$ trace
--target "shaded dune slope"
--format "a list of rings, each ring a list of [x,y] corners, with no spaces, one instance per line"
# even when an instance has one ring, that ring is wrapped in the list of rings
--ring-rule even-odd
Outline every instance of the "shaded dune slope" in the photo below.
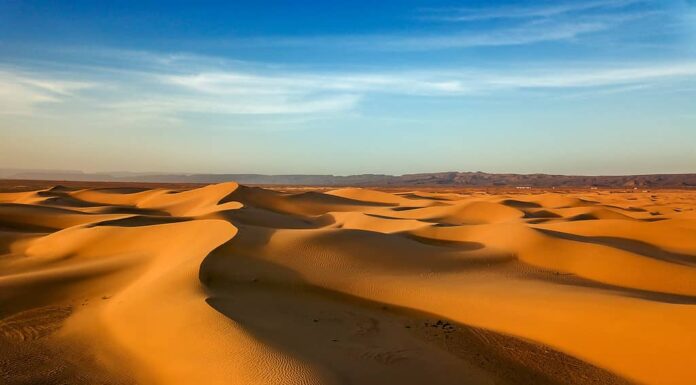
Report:
[[[287,193],[225,183],[191,190],[147,189],[72,189],[62,187],[23,193],[0,193],[0,376],[6,384],[44,383],[279,384],[628,384],[690,384],[696,382],[696,333],[692,326],[696,320],[696,194],[685,192],[607,194],[603,192],[556,194],[463,194],[410,191],[394,193],[351,188],[320,192]]]

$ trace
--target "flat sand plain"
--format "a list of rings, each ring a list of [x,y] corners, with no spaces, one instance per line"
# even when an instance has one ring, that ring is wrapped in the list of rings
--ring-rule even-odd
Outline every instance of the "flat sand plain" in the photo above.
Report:
[[[200,187],[184,186],[73,183],[60,186],[35,182],[11,185],[5,182],[0,197],[0,378],[3,384],[472,384],[696,384],[696,191],[506,190],[427,189],[378,191],[358,188],[273,190],[227,183]]]

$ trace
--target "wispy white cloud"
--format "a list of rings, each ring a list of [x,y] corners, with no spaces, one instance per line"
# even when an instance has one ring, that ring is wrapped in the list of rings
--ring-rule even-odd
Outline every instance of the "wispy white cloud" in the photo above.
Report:
[[[469,48],[478,47],[514,46],[548,42],[573,40],[583,35],[609,29],[626,20],[614,19],[605,17],[594,20],[538,21],[488,30],[477,29],[454,31],[446,33],[413,35],[409,34],[349,35],[305,37],[273,37],[253,38],[219,41],[218,45],[234,47],[256,47],[317,48],[333,49],[337,48],[364,51],[402,51],[406,52]],[[209,42],[206,44],[217,44]]]
[[[142,114],[152,116],[168,116],[187,113],[204,114],[238,115],[317,114],[333,113],[353,109],[360,99],[360,95],[342,94],[328,95],[324,97],[313,96],[298,98],[291,98],[284,96],[260,99],[252,97],[226,98],[214,97],[207,95],[185,93],[152,95],[146,99],[139,99],[110,103],[104,106],[108,109],[125,112],[136,111]]]
[[[415,51],[527,45],[549,42],[558,42],[575,41],[588,35],[620,30],[625,24],[662,17],[668,14],[663,8],[649,0],[590,0],[574,2],[562,2],[532,3],[526,6],[490,6],[478,8],[432,8],[421,11],[420,19],[438,22],[461,22],[493,21],[497,23],[465,25],[469,28],[433,35],[410,36],[406,35],[387,35],[340,37],[278,39],[275,43],[291,45],[333,43],[341,46],[371,50]]]
[[[2,71],[0,71],[0,114],[31,114],[38,105],[49,103],[59,103],[75,95],[75,93],[93,86],[93,84],[89,82],[53,79],[49,79],[45,77],[38,77],[22,73]]]
[[[588,1],[566,2],[554,2],[542,4],[538,3],[533,3],[527,6],[499,6],[475,8],[432,8],[424,10],[424,17],[431,20],[450,21],[476,21],[498,19],[513,19],[546,18],[588,11],[620,9],[638,3],[646,3],[646,0],[586,0]]]
[[[205,121],[208,117],[269,116],[327,117],[358,110],[366,98],[377,102],[382,96],[441,97],[458,98],[477,97],[494,98],[498,95],[511,92],[522,93],[532,90],[537,94],[569,96],[575,93],[591,94],[595,90],[599,93],[639,92],[653,85],[696,82],[696,62],[650,63],[639,65],[613,65],[573,66],[554,64],[525,68],[478,68],[365,71],[303,71],[286,68],[259,68],[254,71],[252,65],[235,66],[227,62],[220,66],[216,59],[188,57],[185,61],[155,59],[152,64],[103,76],[103,70],[68,71],[64,68],[58,73],[46,73],[6,70],[0,72],[0,114],[23,114],[31,118],[64,115],[64,121],[78,120],[85,124],[93,121],[129,124],[158,122],[164,124]]]
[[[224,95],[241,95],[252,98],[261,96],[270,97],[279,95],[292,96],[326,93],[361,93],[382,92],[413,95],[428,95],[446,93],[460,94],[469,91],[461,81],[453,78],[440,77],[433,73],[402,72],[368,73],[316,73],[294,72],[274,73],[261,75],[235,71],[233,72],[205,72],[187,75],[174,75],[160,77],[164,82],[191,90],[201,94]]]
[[[532,74],[522,75],[509,75],[491,78],[489,84],[502,87],[527,88],[560,88],[583,87],[592,87],[618,85],[643,82],[652,82],[678,78],[691,78],[696,77],[696,63],[692,62],[674,64],[662,64],[638,66],[631,66],[620,68],[589,69],[583,70],[557,70],[551,73],[536,75]]]
[[[671,64],[648,64],[640,66],[612,66],[601,68],[583,68],[545,67],[534,70],[488,70],[478,69],[402,71],[359,73],[316,73],[290,72],[264,75],[235,72],[206,72],[187,75],[177,75],[161,77],[164,82],[195,91],[203,95],[245,95],[252,98],[258,95],[304,95],[324,93],[342,93],[349,92],[357,94],[381,93],[422,96],[459,96],[476,93],[485,93],[508,90],[585,88],[656,82],[682,78],[696,78],[696,62]]]
[[[597,0],[592,1],[521,8],[488,8],[477,10],[447,10],[431,11],[427,19],[439,21],[467,21],[497,19],[512,19],[493,25],[483,25],[469,26],[445,32],[413,34],[409,33],[306,36],[280,36],[232,39],[205,42],[204,44],[215,46],[242,47],[278,47],[291,48],[334,49],[339,46],[341,50],[370,51],[395,51],[409,52],[482,47],[495,47],[528,45],[547,42],[574,41],[587,35],[619,29],[625,24],[667,15],[666,11],[657,7],[649,7],[612,13],[611,9],[624,7],[631,4],[646,2],[645,0]],[[581,13],[592,9],[599,9],[605,12]]]
[[[546,42],[573,40],[584,34],[602,31],[611,28],[609,24],[601,22],[577,22],[557,23],[536,23],[519,26],[488,31],[478,31],[462,32],[440,35],[411,37],[407,36],[401,36],[391,37],[387,36],[368,39],[362,42],[356,40],[353,45],[365,44],[364,48],[397,51],[418,51],[437,50],[461,48],[507,46],[515,46]],[[344,43],[351,45],[350,41]]]

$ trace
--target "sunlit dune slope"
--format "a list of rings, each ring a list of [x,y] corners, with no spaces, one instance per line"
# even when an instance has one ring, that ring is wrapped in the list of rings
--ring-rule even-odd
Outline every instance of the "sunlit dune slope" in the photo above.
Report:
[[[621,384],[690,385],[696,380],[696,191],[637,192],[602,191],[499,193],[388,192],[355,188],[291,193],[225,183],[187,190],[125,188],[75,189],[63,187],[20,193],[0,193],[0,376],[3,384],[47,383],[108,384]]]

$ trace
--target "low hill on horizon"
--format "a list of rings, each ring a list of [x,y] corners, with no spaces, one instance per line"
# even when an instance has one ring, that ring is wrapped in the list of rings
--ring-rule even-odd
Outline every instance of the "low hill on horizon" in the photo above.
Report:
[[[8,169],[1,169],[0,179],[49,180],[116,182],[182,183],[218,183],[228,181],[234,181],[244,184],[271,185],[357,186],[399,186],[506,187],[595,187],[618,188],[696,188],[696,173],[682,174],[661,174],[598,176],[574,175],[494,173],[476,172],[443,172],[396,175],[374,174],[365,174],[344,176],[301,174],[275,175],[251,174],[186,174],[113,172],[109,173],[86,173],[78,171],[30,170]]]

